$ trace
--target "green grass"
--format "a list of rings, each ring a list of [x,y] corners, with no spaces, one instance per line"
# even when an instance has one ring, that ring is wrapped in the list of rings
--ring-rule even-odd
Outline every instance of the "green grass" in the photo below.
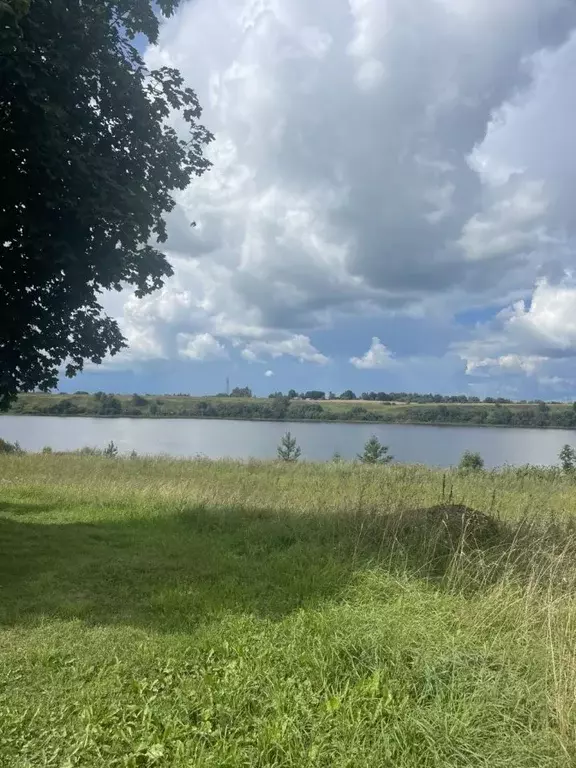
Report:
[[[95,402],[92,394],[40,393],[20,393],[17,403],[22,414],[37,414],[48,413],[47,408],[64,400],[70,401],[81,409],[86,409],[88,414],[94,409]],[[214,404],[245,403],[270,404],[270,399],[265,397],[255,397],[251,398],[181,395],[144,395],[149,402],[161,402],[158,416],[163,416],[165,411],[176,415],[196,403],[205,402]],[[330,400],[328,401],[315,401],[327,412],[338,413],[359,406],[373,413],[392,417],[410,408],[418,407],[435,409],[444,404],[438,403],[384,403],[376,401],[352,400]],[[494,410],[494,405],[483,403],[452,403],[449,408],[474,408],[489,411]],[[505,406],[513,412],[534,409],[534,403],[510,403]],[[119,394],[114,396],[125,406],[131,405],[132,395]],[[549,403],[548,407],[554,411],[566,410],[567,404]],[[145,412],[143,417],[150,417]]]
[[[153,460],[109,460],[97,457],[26,455],[0,458],[0,764],[2,768],[144,766],[213,766],[424,767],[548,768],[576,763],[576,537],[573,516],[576,505],[576,480],[551,470],[456,473],[401,466],[384,468],[332,465]],[[443,513],[461,504],[491,514],[488,527],[476,526],[475,516]]]

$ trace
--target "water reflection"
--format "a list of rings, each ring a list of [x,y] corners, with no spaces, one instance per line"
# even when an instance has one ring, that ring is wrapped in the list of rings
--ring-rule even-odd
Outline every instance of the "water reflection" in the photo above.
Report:
[[[45,417],[0,415],[0,437],[12,441],[18,440],[25,450],[39,451],[47,444],[55,450],[72,450],[86,445],[103,447],[112,439],[122,452],[161,453],[177,456],[190,456],[201,454],[211,458],[274,458],[280,437],[289,429],[302,447],[302,458],[313,460],[329,460],[336,451],[346,458],[354,458],[371,434],[376,434],[381,442],[389,446],[397,461],[443,466],[456,465],[465,449],[481,452],[487,468],[505,464],[555,464],[562,444],[576,441],[573,431],[551,430],[368,424],[251,422],[243,421],[166,419],[102,419],[71,417]]]

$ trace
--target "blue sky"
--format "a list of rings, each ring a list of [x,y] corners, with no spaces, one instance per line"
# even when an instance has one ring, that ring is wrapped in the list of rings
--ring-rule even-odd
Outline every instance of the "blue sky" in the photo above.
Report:
[[[130,345],[126,351],[60,386],[64,391],[89,390],[207,393],[224,390],[225,379],[263,394],[279,389],[415,390],[573,399],[576,380],[576,282],[574,273],[576,155],[572,149],[576,126],[576,6],[569,0],[317,0],[193,0],[163,23],[159,43],[144,52],[150,66],[178,66],[204,106],[203,122],[217,137],[208,150],[214,167],[177,196],[177,206],[169,216],[166,252],[176,272],[159,292],[138,301],[130,290],[103,296],[103,307],[119,322]]]

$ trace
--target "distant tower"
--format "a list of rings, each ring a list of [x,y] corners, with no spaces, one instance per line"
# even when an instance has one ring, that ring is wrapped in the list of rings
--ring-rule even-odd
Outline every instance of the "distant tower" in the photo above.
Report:
[[[229,386],[229,377],[226,377],[226,394],[228,397],[230,393]]]

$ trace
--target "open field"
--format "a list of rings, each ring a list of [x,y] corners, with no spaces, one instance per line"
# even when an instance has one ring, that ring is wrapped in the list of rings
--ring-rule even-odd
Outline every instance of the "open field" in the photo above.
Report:
[[[2,768],[87,767],[290,766],[416,768],[547,768],[572,765],[576,762],[576,479],[551,469],[462,474],[407,467],[111,459],[65,455],[0,456],[0,751]],[[457,505],[465,505],[490,516],[474,515]]]
[[[316,401],[282,398],[203,397],[181,395],[108,395],[101,393],[94,395],[81,393],[72,395],[31,393],[21,395],[12,408],[12,412],[32,415],[87,416],[126,416],[136,418],[210,418],[289,421],[339,421],[383,423],[406,423],[481,426],[550,427],[576,429],[576,408],[571,404],[548,403],[391,403],[363,400],[340,400]]]
[[[152,402],[160,402],[160,406],[164,406],[168,409],[175,412],[189,407],[191,403],[206,402],[219,404],[234,403],[244,404],[248,402],[260,404],[270,404],[270,398],[254,398],[206,396],[145,394],[141,396]],[[52,404],[68,400],[80,407],[89,408],[94,402],[94,396],[89,394],[39,393],[24,393],[19,396],[23,411],[32,412],[45,409]],[[391,413],[419,405],[415,403],[385,403],[377,401],[355,399],[357,400],[336,400],[314,401],[327,410],[338,411],[360,406],[370,411],[385,413]],[[465,404],[455,403],[451,407],[473,407],[481,409],[488,409],[494,407],[489,403],[469,403]],[[516,410],[524,410],[534,408],[534,403],[509,403],[506,407]],[[125,406],[131,404],[133,395],[123,394],[113,395]],[[554,410],[566,408],[566,404],[556,403],[548,403],[549,407]],[[437,408],[444,404],[438,403],[426,403],[424,407]],[[300,403],[309,401],[295,401]]]

